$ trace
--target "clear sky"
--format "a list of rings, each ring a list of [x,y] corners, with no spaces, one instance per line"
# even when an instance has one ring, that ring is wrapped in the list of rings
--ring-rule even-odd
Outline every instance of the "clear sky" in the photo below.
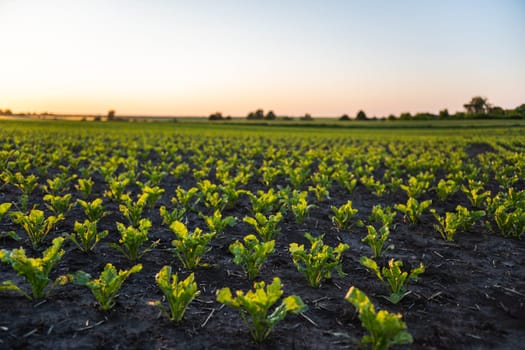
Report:
[[[279,115],[339,116],[344,113],[352,115],[362,108],[370,117],[407,112],[437,112],[444,107],[457,112],[472,96],[480,95],[505,108],[513,108],[525,101],[525,0],[316,0],[122,0],[0,0],[0,108],[10,108],[15,111],[98,114],[114,108],[118,115],[206,115],[219,110],[225,115],[242,116],[257,108],[272,109]]]

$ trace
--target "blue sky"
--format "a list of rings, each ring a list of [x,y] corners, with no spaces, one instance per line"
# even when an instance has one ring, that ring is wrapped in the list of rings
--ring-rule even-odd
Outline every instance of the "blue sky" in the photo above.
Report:
[[[486,96],[494,104],[511,109],[525,101],[525,2],[520,0],[482,1],[467,0],[447,1],[320,1],[302,0],[260,1],[250,0],[130,1],[0,0],[0,39],[4,49],[0,59],[0,108],[10,108],[16,111],[50,111],[58,113],[104,113],[109,109],[116,109],[118,114],[153,115],[207,115],[216,111],[232,115],[245,115],[256,108],[272,109],[279,115],[339,116],[344,113],[353,115],[360,109],[377,116],[407,112],[437,112],[444,107],[456,112],[474,95]]]

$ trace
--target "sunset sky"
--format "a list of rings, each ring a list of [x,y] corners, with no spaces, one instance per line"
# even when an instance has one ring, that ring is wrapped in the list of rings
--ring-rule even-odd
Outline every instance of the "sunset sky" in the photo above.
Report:
[[[271,109],[278,115],[340,116],[343,112],[352,116],[361,108],[370,116],[382,116],[404,112],[437,112],[444,108],[457,112],[473,95],[487,96],[490,103],[511,109],[525,102],[525,1],[521,0],[380,0],[364,1],[340,0],[153,0],[149,1],[77,0],[0,0],[0,109],[9,108],[14,111],[92,114],[103,114],[114,108],[118,115],[162,115],[175,116],[204,115],[220,110],[224,115],[243,116],[256,108]]]

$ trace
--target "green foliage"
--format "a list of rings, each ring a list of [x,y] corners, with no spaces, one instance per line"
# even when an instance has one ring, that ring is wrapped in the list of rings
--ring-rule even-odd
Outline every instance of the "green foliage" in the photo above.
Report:
[[[305,249],[304,245],[299,245],[296,243],[290,243],[289,250],[294,264],[300,273],[304,274],[308,282],[311,287],[318,288],[323,281],[331,278],[332,271],[336,271],[341,277],[345,275],[342,269],[341,263],[342,253],[349,249],[349,245],[341,243],[335,248],[324,244],[323,240],[324,235],[317,237],[312,237],[309,233],[305,233],[306,239],[310,242],[311,246],[309,250]]]
[[[85,179],[81,178],[79,178],[76,185],[74,186],[76,190],[77,190],[81,197],[86,198],[87,198],[91,195],[94,183],[94,181],[90,178]]]
[[[381,223],[381,226],[384,226],[391,227],[392,224],[394,219],[397,214],[398,213],[394,211],[393,212],[391,207],[387,205],[384,209],[380,204],[373,206],[371,214],[368,219],[373,222],[377,222]]]
[[[468,231],[474,223],[480,220],[486,214],[484,210],[470,211],[466,208],[459,205],[456,208],[456,212],[446,212],[444,217],[439,216],[435,210],[430,210],[438,222],[438,224],[434,224],[434,228],[438,231],[443,238],[448,241],[453,241],[455,233],[459,230]]]
[[[485,200],[490,197],[490,191],[484,191],[484,184],[479,181],[470,180],[469,178],[468,182],[468,186],[461,186],[461,190],[466,194],[467,198],[473,207],[478,208],[482,208]]]
[[[61,249],[64,239],[59,237],[52,240],[52,245],[43,252],[42,258],[27,258],[24,248],[15,249],[10,251],[4,249],[0,250],[0,259],[2,262],[9,263],[12,267],[19,275],[24,277],[25,281],[30,284],[31,289],[31,293],[28,293],[11,281],[4,281],[0,286],[0,291],[14,291],[32,300],[37,300],[42,298],[49,294],[54,287],[59,284],[64,285],[68,280],[63,276],[58,277],[51,285],[45,294],[46,287],[50,284],[51,280],[49,275],[54,267],[61,259],[65,252],[63,249]]]
[[[408,198],[408,199],[406,204],[397,204],[393,207],[397,210],[403,213],[406,220],[407,220],[412,224],[418,223],[421,216],[425,210],[429,208],[432,203],[432,200],[427,200],[420,202],[416,199],[412,197]]]
[[[316,207],[316,205],[312,204],[308,204],[308,203],[306,199],[307,198],[301,197],[297,200],[297,202],[291,205],[291,209],[294,216],[297,224],[302,224],[304,220],[309,214],[310,210]]]
[[[279,212],[266,218],[264,214],[257,212],[254,217],[244,217],[243,221],[251,225],[256,231],[259,236],[263,242],[274,240],[280,232],[280,228],[278,226],[283,217],[281,213]]]
[[[130,179],[125,177],[122,173],[120,177],[114,178],[110,178],[108,184],[108,190],[103,194],[107,197],[114,202],[120,203],[125,192],[126,187],[130,185],[132,182]]]
[[[254,283],[254,289],[245,293],[239,290],[233,295],[229,288],[223,288],[217,292],[217,301],[228,306],[238,310],[243,320],[248,328],[253,339],[257,342],[262,342],[269,336],[276,325],[286,317],[287,313],[297,314],[306,311],[307,307],[299,296],[293,295],[287,297],[283,299],[281,304],[269,315],[270,309],[281,297],[283,293],[281,281],[276,276],[271,283],[267,287],[263,281]]]
[[[105,212],[102,199],[98,198],[97,198],[92,201],[93,202],[89,202],[82,200],[77,200],[77,202],[81,205],[84,210],[86,216],[89,221],[97,221],[99,220],[106,215],[107,215],[107,212]]]
[[[162,223],[168,226],[170,226],[173,222],[177,221],[181,221],[186,213],[186,209],[182,208],[175,208],[170,212],[165,206],[161,206],[159,209],[160,216],[162,217]]]
[[[375,261],[362,255],[360,262],[361,264],[376,274],[377,277],[390,288],[391,293],[389,297],[385,298],[395,305],[402,300],[407,295],[411,293],[405,290],[405,287],[408,282],[412,280],[417,281],[419,277],[425,270],[422,262],[419,267],[412,269],[410,273],[400,270],[404,263],[399,260],[390,259],[388,263],[388,267],[384,267],[380,269]]]
[[[500,204],[496,209],[493,216],[496,223],[499,229],[501,234],[506,237],[509,236],[518,238],[522,237],[525,232],[525,210],[519,208],[512,211],[508,208]]]
[[[385,310],[376,311],[374,306],[366,295],[356,287],[350,287],[344,299],[349,302],[357,309],[362,326],[370,333],[363,337],[361,341],[363,345],[368,344],[375,350],[386,350],[395,345],[403,345],[410,344],[414,341],[412,337],[407,331],[406,323],[402,321],[402,314],[392,314]]]
[[[140,195],[137,201],[133,201],[127,194],[121,195],[121,204],[119,204],[119,210],[126,218],[131,226],[136,227],[138,226],[142,216],[143,210],[146,204],[145,197]]]
[[[407,193],[408,197],[418,198],[423,194],[427,191],[426,190],[430,187],[430,182],[426,180],[422,180],[416,177],[412,176],[408,179],[408,184],[406,185],[402,184],[401,183],[400,188]]]
[[[389,249],[393,249],[395,245],[390,245],[385,247],[385,243],[388,238],[390,232],[388,226],[383,226],[379,229],[378,233],[374,226],[368,225],[367,228],[368,234],[361,241],[367,243],[370,247],[375,258],[382,257],[384,252]]]
[[[8,213],[12,206],[12,203],[7,202],[5,203],[0,204],[0,221],[2,221],[5,215]]]
[[[248,235],[243,238],[244,243],[237,240],[229,246],[229,250],[234,256],[233,261],[235,264],[240,265],[247,275],[248,279],[252,280],[256,278],[266,259],[274,250],[275,246],[275,241],[273,240],[265,242],[259,242],[255,235]]]
[[[204,234],[200,228],[196,228],[193,232],[189,232],[185,224],[179,221],[175,221],[170,225],[170,229],[173,231],[177,238],[171,242],[172,244],[176,255],[183,265],[188,269],[193,269],[200,266],[206,266],[200,262],[204,254],[208,252],[211,248],[207,246],[211,239],[215,237],[215,233]]]
[[[28,215],[21,212],[13,212],[11,216],[13,222],[20,225],[26,232],[32,244],[34,249],[38,249],[44,240],[57,223],[63,219],[63,215],[45,217],[44,212],[33,208]]]
[[[75,221],[74,226],[74,233],[67,235],[67,238],[71,240],[77,247],[80,250],[85,253],[93,251],[97,244],[108,235],[108,231],[106,230],[98,233],[97,226],[97,221],[92,221],[86,220],[82,223]]]
[[[69,193],[62,196],[58,195],[48,194],[43,197],[44,202],[45,201],[50,203],[45,205],[53,212],[57,215],[65,215],[71,210],[74,205],[71,201],[72,197],[73,196]]]
[[[261,213],[266,215],[279,209],[279,198],[273,189],[274,188],[270,188],[267,192],[262,191],[258,191],[256,195],[250,192],[246,192],[250,200],[251,204],[251,208],[253,213]]]
[[[438,183],[436,188],[436,192],[439,200],[442,201],[446,200],[448,197],[457,192],[460,188],[460,186],[455,180],[451,179],[441,179]]]
[[[151,221],[148,219],[141,219],[138,224],[138,227],[130,226],[126,226],[121,223],[117,223],[117,228],[122,237],[119,240],[119,244],[111,243],[110,246],[122,253],[128,260],[135,261],[139,259],[158,245],[160,240],[155,241],[147,247],[141,250],[142,246],[149,241],[148,232],[151,227]]]
[[[155,279],[157,284],[168,301],[169,311],[164,307],[161,301],[154,302],[166,316],[174,323],[179,323],[182,319],[191,301],[201,294],[194,279],[194,274],[192,273],[184,280],[179,281],[177,274],[172,275],[172,268],[166,265],[156,274]]]
[[[237,219],[232,216],[227,216],[223,218],[222,214],[219,210],[215,210],[212,216],[201,215],[208,227],[210,232],[218,235],[222,234],[226,227],[233,227],[237,223]]]
[[[178,205],[186,211],[191,211],[195,209],[195,207],[200,200],[198,195],[199,189],[195,187],[193,187],[185,191],[182,187],[178,186],[176,190],[176,196],[172,198],[172,203]]]
[[[46,193],[56,196],[61,193],[69,189],[69,184],[78,176],[76,175],[68,176],[67,172],[63,172],[52,179],[46,179],[46,185],[43,185],[42,188]]]
[[[120,270],[117,274],[117,270],[111,263],[107,263],[99,278],[95,279],[91,279],[91,276],[83,271],[77,271],[74,275],[70,276],[74,284],[88,287],[91,291],[99,305],[99,309],[103,311],[109,310],[115,306],[115,300],[124,282],[131,274],[139,272],[143,269],[141,264],[135,265],[128,270]]]
[[[332,222],[334,222],[340,229],[344,229],[348,228],[352,226],[351,219],[358,213],[358,209],[354,209],[352,206],[352,201],[350,200],[345,203],[341,207],[331,206],[331,208],[334,214],[332,217]]]

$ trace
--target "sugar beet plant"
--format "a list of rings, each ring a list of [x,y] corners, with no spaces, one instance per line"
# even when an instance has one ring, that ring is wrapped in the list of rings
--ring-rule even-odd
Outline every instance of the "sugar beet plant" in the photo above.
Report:
[[[358,312],[362,326],[369,332],[361,340],[362,345],[370,345],[375,350],[386,350],[395,345],[402,345],[411,344],[413,341],[411,334],[407,332],[407,327],[406,323],[402,321],[402,314],[392,314],[385,310],[376,311],[375,307],[369,299],[367,295],[355,287],[351,287],[345,296],[345,300],[352,304]]]
[[[248,235],[243,238],[243,243],[237,240],[229,246],[229,251],[234,255],[233,261],[235,264],[240,265],[250,280],[255,279],[267,258],[274,250],[275,246],[275,241],[273,240],[265,242],[260,242],[255,235]]]
[[[59,276],[52,284],[49,276],[53,268],[61,259],[65,252],[62,248],[64,238],[58,237],[53,240],[52,245],[43,252],[42,258],[31,258],[27,257],[24,249],[22,248],[11,250],[0,249],[0,260],[11,265],[14,270],[21,276],[23,276],[25,280],[31,286],[31,293],[27,292],[10,280],[2,282],[0,286],[0,291],[11,291],[16,292],[26,297],[31,300],[37,300],[42,298],[49,294],[56,285],[67,283],[68,279],[64,276]]]
[[[229,287],[223,288],[217,292],[217,301],[228,306],[238,310],[244,322],[247,326],[253,339],[257,342],[262,342],[269,336],[276,325],[286,317],[287,313],[297,314],[306,311],[307,308],[300,297],[295,295],[288,296],[282,300],[281,304],[271,312],[272,306],[280,299],[283,294],[282,285],[280,279],[275,277],[270,285],[266,285],[264,281],[254,283],[254,289],[245,293],[239,289],[234,296]]]
[[[374,273],[385,284],[390,288],[391,294],[385,298],[394,304],[398,303],[411,292],[405,290],[407,282],[412,280],[416,281],[419,279],[419,275],[423,273],[425,269],[422,263],[416,268],[412,269],[410,272],[402,271],[403,262],[399,260],[390,259],[387,266],[380,269],[377,263],[372,259],[363,256],[360,260],[360,263]]]
[[[67,238],[73,242],[78,249],[84,253],[87,253],[93,251],[97,244],[108,235],[108,231],[106,230],[98,232],[97,227],[97,221],[92,221],[86,220],[82,223],[75,221],[74,226],[74,233],[68,234]]]
[[[92,279],[90,275],[83,271],[77,271],[74,275],[70,275],[69,278],[75,284],[88,287],[99,304],[99,310],[106,311],[114,307],[116,302],[115,300],[124,282],[129,276],[142,270],[142,265],[140,264],[135,265],[128,270],[121,270],[117,272],[117,269],[110,263],[108,263],[97,279]]]
[[[338,228],[343,229],[349,228],[352,224],[351,219],[358,213],[358,209],[353,208],[351,199],[345,203],[341,207],[331,206],[331,208],[334,214],[332,217],[332,221],[336,224]]]
[[[183,265],[188,269],[193,269],[206,264],[201,263],[203,255],[211,249],[207,244],[215,237],[215,233],[204,233],[200,228],[196,228],[191,233],[183,222],[175,221],[170,227],[177,238],[171,242],[174,247],[174,252]]]
[[[117,223],[117,228],[121,235],[121,237],[118,242],[120,244],[112,243],[109,245],[121,253],[131,261],[135,261],[139,259],[158,245],[160,241],[159,240],[152,242],[149,246],[142,248],[149,241],[148,232],[151,227],[151,221],[148,219],[141,219],[138,223],[138,227],[131,226],[127,226],[121,223]]]
[[[288,246],[294,264],[300,273],[304,274],[308,282],[311,287],[318,288],[323,281],[331,278],[333,270],[341,276],[345,275],[342,269],[341,261],[343,252],[349,249],[349,245],[341,243],[336,248],[326,245],[323,241],[324,234],[318,237],[314,237],[308,233],[305,233],[305,237],[309,241],[311,246],[309,250],[303,245],[292,243]]]
[[[163,314],[171,321],[175,323],[180,323],[191,301],[201,294],[194,279],[194,274],[192,273],[185,279],[179,281],[178,274],[172,274],[172,268],[166,265],[156,274],[155,279],[157,284],[165,296],[169,306],[169,311],[166,309],[161,301],[156,301],[155,303],[160,309]]]
[[[44,240],[59,221],[63,220],[63,215],[45,217],[45,215],[43,211],[36,209],[32,209],[29,214],[25,214],[22,212],[13,212],[11,216],[13,222],[20,225],[26,232],[32,244],[34,249],[38,249]]]
[[[243,221],[251,225],[259,236],[262,241],[266,242],[275,239],[281,230],[278,226],[283,217],[281,213],[277,212],[276,214],[270,215],[267,218],[264,214],[257,212],[254,217],[244,217]]]

